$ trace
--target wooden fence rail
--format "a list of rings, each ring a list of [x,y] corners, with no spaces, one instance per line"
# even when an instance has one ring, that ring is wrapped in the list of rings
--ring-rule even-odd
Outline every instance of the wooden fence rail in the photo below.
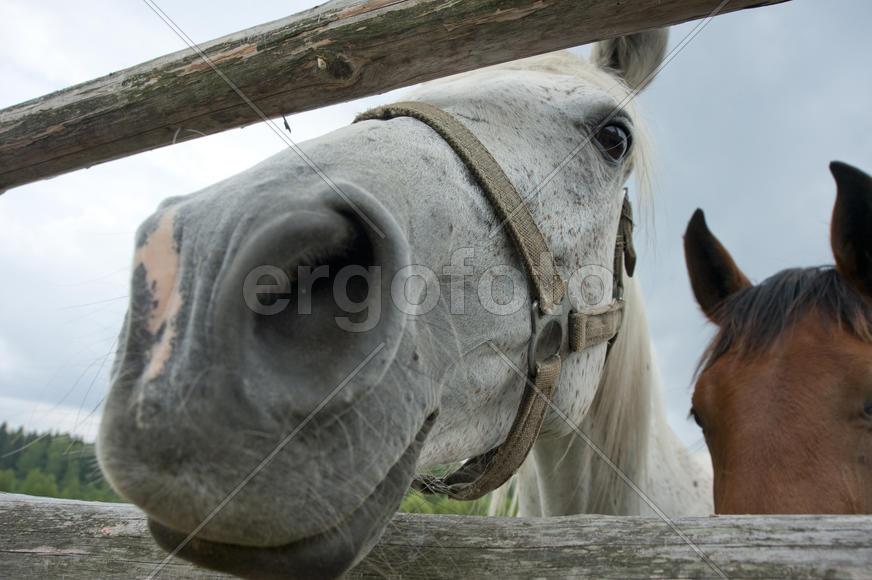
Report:
[[[516,579],[543,578],[592,578],[689,577],[784,578],[821,577],[868,578],[872,572],[872,516],[727,516],[675,519],[674,524],[693,545],[681,538],[670,525],[657,518],[584,515],[542,519],[497,518],[398,514],[370,555],[349,574],[349,578],[441,579],[450,577]],[[167,556],[149,537],[144,515],[132,505],[52,499],[0,493],[0,576],[10,578],[53,577],[90,578],[140,578],[150,576]],[[228,576],[195,567],[175,558],[158,572],[157,578],[224,578]]]
[[[202,55],[193,49],[174,53],[0,111],[0,192],[22,184],[174,143],[280,116],[374,94],[455,73],[642,30],[678,23],[711,15],[722,3],[716,0],[334,0],[311,10],[201,44]],[[781,0],[731,0],[719,9],[719,13],[785,1]],[[223,76],[211,69],[204,56]]]

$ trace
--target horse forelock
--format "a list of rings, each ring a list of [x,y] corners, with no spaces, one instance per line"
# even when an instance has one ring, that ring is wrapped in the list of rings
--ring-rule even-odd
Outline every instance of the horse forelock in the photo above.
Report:
[[[616,466],[617,470],[603,467],[591,470],[586,479],[587,499],[586,512],[608,514],[641,513],[641,499],[630,486],[623,485],[619,473],[625,474],[638,483],[648,478],[646,460],[648,453],[652,415],[663,412],[659,405],[657,374],[650,369],[653,362],[648,325],[644,312],[640,287],[635,279],[625,278],[626,301],[623,325],[607,357],[597,392],[580,428],[590,439]],[[583,451],[593,465],[598,463],[595,452],[590,448]],[[638,405],[639,400],[653,402],[651,404]]]
[[[696,372],[697,376],[708,369],[730,350],[743,357],[758,355],[777,342],[784,333],[807,315],[819,316],[823,333],[829,333],[833,328],[847,332],[868,344],[872,344],[872,306],[830,266],[815,267],[787,269],[772,276],[761,283],[741,290],[724,300],[718,308],[716,316],[720,322],[718,332],[702,356]]]

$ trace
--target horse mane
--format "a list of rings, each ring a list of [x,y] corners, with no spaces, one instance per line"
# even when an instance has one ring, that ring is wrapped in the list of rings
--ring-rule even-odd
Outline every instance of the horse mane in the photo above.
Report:
[[[742,356],[753,356],[773,345],[784,332],[808,314],[816,312],[826,333],[835,325],[838,329],[847,331],[866,343],[872,343],[872,306],[838,274],[833,266],[814,267],[786,269],[770,277],[760,284],[744,288],[725,299],[714,312],[714,318],[719,321],[719,330],[701,358],[696,374],[703,372],[728,351],[734,349]]]
[[[579,428],[630,481],[643,482],[647,480],[647,459],[649,452],[650,428],[654,413],[663,413],[656,391],[653,355],[640,287],[636,280],[624,278],[626,298],[623,326],[609,352],[597,392],[589,410]],[[615,469],[603,463],[599,455],[585,442],[579,440],[573,443],[581,448],[580,454],[589,466],[585,479],[586,513],[611,514],[615,515],[641,513],[641,500],[637,493],[624,483]],[[639,405],[639,401],[652,402]]]

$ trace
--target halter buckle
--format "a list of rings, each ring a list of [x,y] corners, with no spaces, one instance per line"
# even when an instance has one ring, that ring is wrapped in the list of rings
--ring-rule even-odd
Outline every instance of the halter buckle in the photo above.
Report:
[[[533,379],[537,375],[539,365],[553,356],[559,356],[561,350],[568,340],[568,325],[570,308],[566,306],[564,301],[553,305],[549,312],[544,312],[540,309],[538,300],[534,300],[531,309],[531,320],[532,326],[528,352],[528,373]]]

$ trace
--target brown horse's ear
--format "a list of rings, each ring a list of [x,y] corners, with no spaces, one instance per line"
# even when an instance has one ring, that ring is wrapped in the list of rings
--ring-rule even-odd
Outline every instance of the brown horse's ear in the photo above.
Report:
[[[844,163],[833,161],[830,165],[830,170],[837,184],[837,195],[831,222],[831,244],[838,273],[856,289],[868,298],[872,298],[872,178],[862,171]]]
[[[708,318],[713,322],[718,323],[718,307],[728,296],[752,284],[737,266],[729,253],[707,227],[703,211],[697,208],[690,220],[684,236],[684,247],[686,263],[692,288],[697,301]]]

